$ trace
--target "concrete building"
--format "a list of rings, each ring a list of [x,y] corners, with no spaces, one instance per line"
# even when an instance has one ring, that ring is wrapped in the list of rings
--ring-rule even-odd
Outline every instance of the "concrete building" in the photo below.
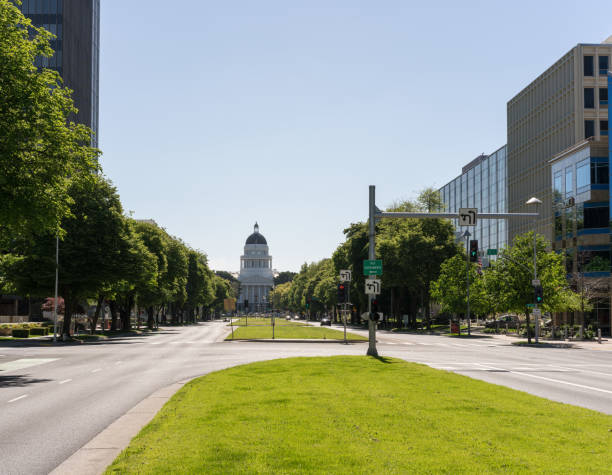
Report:
[[[444,212],[458,212],[459,208],[470,207],[476,208],[483,213],[498,213],[507,212],[506,145],[489,155],[482,154],[463,167],[462,174],[439,189],[440,196],[444,204]],[[507,243],[507,225],[505,220],[487,220],[479,219],[475,228],[468,228],[472,235],[471,239],[477,239],[479,243],[479,252],[484,266],[488,265],[487,249],[502,249]],[[459,238],[467,228],[457,226],[457,220],[453,220],[456,227]]]
[[[37,66],[53,69],[59,72],[66,86],[74,91],[72,96],[79,111],[74,121],[87,125],[94,131],[95,135],[92,139],[92,146],[98,146],[99,113],[99,68],[100,0],[22,0],[21,10],[24,15],[31,19],[34,25],[45,28],[57,37],[50,43],[56,54],[50,58],[38,58]]]
[[[508,102],[507,109],[508,212],[534,212],[534,207],[524,204],[532,195],[542,200],[541,215],[536,224],[537,231],[552,241],[553,201],[549,161],[558,154],[590,137],[597,140],[608,134],[608,92],[607,77],[612,51],[612,37],[601,44],[579,44],[569,51]],[[511,242],[515,235],[532,230],[534,226],[533,218],[514,219],[509,222],[508,238]]]
[[[259,231],[259,227],[256,222],[254,226],[254,231],[247,239],[244,248],[244,253],[240,259],[240,274],[238,278],[240,282],[240,296],[238,300],[238,310],[253,312],[265,311],[270,308],[269,292],[274,288],[274,278],[272,266],[272,256],[269,255],[269,250],[266,239]],[[245,303],[248,301],[248,309]]]

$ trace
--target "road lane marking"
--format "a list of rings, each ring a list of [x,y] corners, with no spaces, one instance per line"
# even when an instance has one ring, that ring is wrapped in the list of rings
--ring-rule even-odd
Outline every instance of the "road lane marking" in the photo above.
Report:
[[[568,371],[581,372],[593,374],[597,375],[601,375],[605,376],[612,377],[612,373],[607,373],[589,370],[582,369],[578,368],[570,368],[572,367],[565,368],[561,366],[553,365],[549,365],[550,367],[557,368]]]
[[[98,372],[102,370],[101,368],[97,368],[93,370],[90,372],[94,373]]]
[[[156,345],[162,344],[162,342],[152,342],[149,344]]]
[[[9,400],[8,403],[11,403],[16,401],[27,397],[29,395],[25,394],[27,395],[22,395],[13,399]]]
[[[502,371],[533,378],[566,385],[603,393],[612,394],[612,390],[607,390],[600,388],[570,382],[526,373],[511,370],[507,370],[491,366],[482,365],[477,363],[474,364],[485,367],[487,367],[492,370],[497,371]]]
[[[64,384],[69,382],[73,380],[71,379],[67,379],[62,381],[61,381],[57,384]]]
[[[59,358],[24,358],[0,364],[0,371],[11,371],[15,370],[24,369],[33,366],[43,364],[57,360]]]

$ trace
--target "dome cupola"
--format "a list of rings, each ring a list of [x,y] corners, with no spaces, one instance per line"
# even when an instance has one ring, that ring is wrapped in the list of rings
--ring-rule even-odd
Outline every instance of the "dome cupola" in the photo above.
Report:
[[[260,244],[267,245],[267,241],[263,235],[259,233],[259,227],[257,221],[254,226],[254,232],[247,238],[246,243],[247,245],[252,244]]]

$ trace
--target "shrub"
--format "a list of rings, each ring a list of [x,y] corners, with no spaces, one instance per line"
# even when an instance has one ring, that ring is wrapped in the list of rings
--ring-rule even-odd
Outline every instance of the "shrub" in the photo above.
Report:
[[[13,329],[12,332],[12,336],[16,338],[29,338],[30,334],[30,330],[28,329]]]
[[[0,336],[11,336],[12,332],[11,327],[7,325],[3,325],[1,326],[0,327]]]
[[[49,333],[48,327],[32,327],[34,328],[30,328],[30,335],[34,336],[35,335],[40,335],[45,336],[43,335],[48,335]]]

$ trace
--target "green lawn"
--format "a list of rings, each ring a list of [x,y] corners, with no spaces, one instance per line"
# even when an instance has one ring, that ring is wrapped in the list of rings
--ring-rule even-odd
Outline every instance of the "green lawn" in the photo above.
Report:
[[[232,368],[207,375],[185,385],[164,407],[107,469],[107,473],[164,474],[168,473],[363,474],[443,473],[447,474],[514,473],[611,473],[612,416],[547,400],[459,375],[393,359],[342,356],[326,358],[295,358],[267,361]]]
[[[230,324],[234,326],[266,325],[271,326],[271,318],[255,317],[250,317],[248,318],[242,317]],[[275,325],[306,325],[306,323],[302,321],[288,320],[284,318],[275,318]]]
[[[342,331],[317,326],[301,325],[281,325],[275,327],[274,336],[278,339],[321,339],[344,340],[344,332]],[[253,326],[249,325],[235,328],[233,334],[233,339],[272,339],[272,326]],[[367,338],[351,333],[347,331],[347,340],[359,341],[367,340]],[[225,340],[232,340],[231,332]]]

